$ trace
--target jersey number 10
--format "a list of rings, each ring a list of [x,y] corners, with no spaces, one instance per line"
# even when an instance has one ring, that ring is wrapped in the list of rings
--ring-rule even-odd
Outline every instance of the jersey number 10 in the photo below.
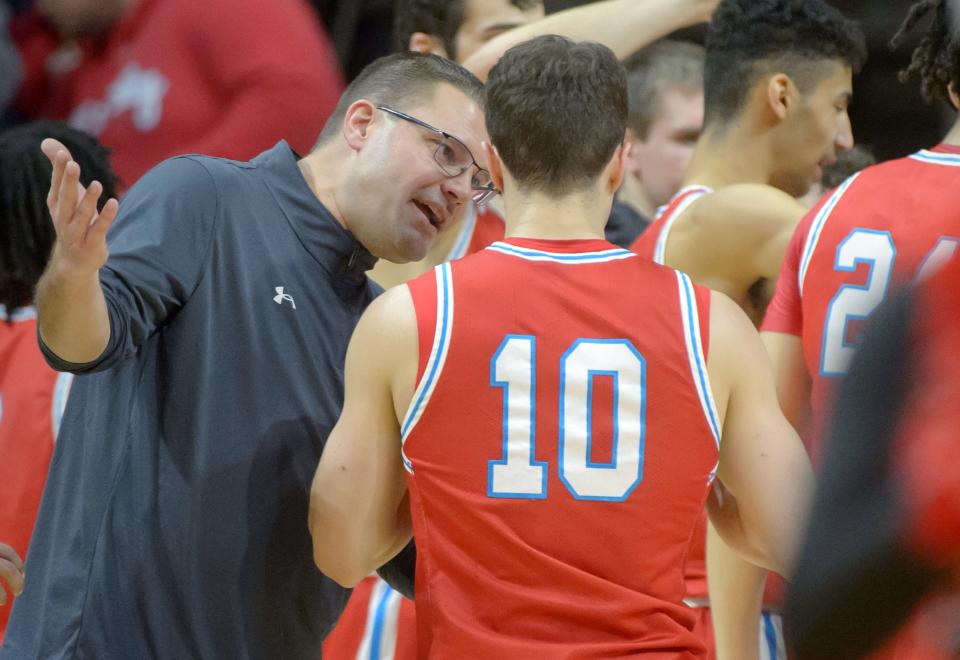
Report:
[[[869,270],[866,285],[843,285],[831,301],[828,308],[824,326],[820,375],[830,377],[840,377],[846,374],[855,348],[854,344],[847,341],[847,323],[851,320],[867,319],[886,297],[891,283],[897,251],[890,232],[856,228],[838,245],[834,271],[855,272],[860,264],[869,264]],[[957,249],[960,239],[952,237],[941,237],[922,263],[916,275],[921,279],[950,259]]]
[[[630,342],[624,339],[579,339],[570,346],[561,358],[560,371],[558,456],[560,480],[576,500],[624,501],[642,480],[644,452],[646,390],[646,360]],[[507,335],[491,360],[491,386],[503,389],[503,458],[488,462],[488,496],[498,498],[544,499],[547,495],[547,462],[535,460],[536,432],[536,337],[523,335]],[[592,399],[594,379],[598,376],[611,376],[613,381],[613,447],[611,463],[599,463],[591,461],[592,441]]]

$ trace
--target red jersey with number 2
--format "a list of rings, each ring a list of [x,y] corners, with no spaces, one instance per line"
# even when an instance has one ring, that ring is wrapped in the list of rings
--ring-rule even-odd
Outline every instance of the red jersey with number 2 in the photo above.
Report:
[[[420,366],[416,390],[401,428],[418,552],[416,586],[419,656],[434,658],[595,658],[600,657],[701,658],[706,651],[692,631],[695,615],[684,604],[683,565],[717,464],[719,423],[706,372],[710,292],[680,274],[601,240],[557,241],[507,239],[463,260],[446,264],[409,283],[419,328]]]
[[[850,178],[813,208],[798,227],[788,250],[775,295],[761,329],[796,335],[802,338],[804,359],[811,378],[812,431],[805,438],[815,465],[820,457],[819,434],[824,419],[829,415],[834,385],[846,372],[864,323],[896,285],[916,276],[922,277],[951,258],[960,242],[960,206],[956,202],[956,192],[960,183],[960,148],[943,145],[903,158],[873,166]]]

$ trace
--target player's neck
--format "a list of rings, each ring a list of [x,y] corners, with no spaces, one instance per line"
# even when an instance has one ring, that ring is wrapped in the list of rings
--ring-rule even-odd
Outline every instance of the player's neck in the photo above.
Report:
[[[647,218],[652,218],[655,213],[657,206],[650,198],[641,181],[632,175],[628,174],[625,178],[623,183],[618,193],[618,199],[634,208],[640,213]]]
[[[608,195],[602,198],[595,194],[570,195],[559,198],[536,194],[528,195],[518,193],[504,196],[506,229],[506,237],[554,240],[603,239],[604,235],[603,229],[609,216],[612,200]]]
[[[697,184],[716,189],[731,185],[745,183],[769,184],[771,172],[768,155],[768,146],[762,137],[750,134],[740,127],[735,126],[720,130],[709,130],[703,134],[692,157],[685,179],[685,185]]]
[[[947,134],[942,141],[943,144],[954,146],[960,146],[960,118],[958,118],[951,129]]]

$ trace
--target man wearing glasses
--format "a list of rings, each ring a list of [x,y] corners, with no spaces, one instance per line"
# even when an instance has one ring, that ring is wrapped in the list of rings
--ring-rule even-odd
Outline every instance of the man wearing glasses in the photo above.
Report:
[[[322,640],[339,615],[349,593],[315,570],[307,526],[308,490],[320,453],[343,404],[343,365],[348,339],[361,313],[380,291],[365,275],[379,257],[403,262],[423,258],[439,231],[461,207],[494,193],[481,146],[486,139],[480,81],[456,64],[439,57],[406,53],[373,62],[345,92],[313,151],[302,159],[283,142],[248,163],[185,155],[162,163],[131,188],[120,207],[112,199],[96,214],[101,185],[79,186],[79,167],[61,144],[48,139],[42,147],[55,166],[49,201],[58,239],[36,298],[42,347],[51,366],[79,374],[65,414],[29,556],[30,578],[16,604],[0,658],[318,658]]]

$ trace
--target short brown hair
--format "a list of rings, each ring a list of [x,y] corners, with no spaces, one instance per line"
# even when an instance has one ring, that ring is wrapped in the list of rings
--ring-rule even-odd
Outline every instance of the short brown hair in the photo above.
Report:
[[[591,184],[601,173],[624,138],[628,108],[625,70],[610,49],[600,44],[588,42],[577,43],[555,35],[545,35],[511,48],[491,71],[487,82],[487,124],[491,139],[506,166],[521,188],[542,190],[552,194],[562,195]]]
[[[455,62],[435,55],[412,52],[402,52],[377,59],[362,70],[341,96],[333,113],[327,121],[318,139],[318,146],[340,131],[348,108],[356,101],[366,99],[378,105],[386,105],[402,110],[412,99],[427,98],[437,84],[446,83],[461,91],[482,108],[484,101],[484,84],[473,74]]]

